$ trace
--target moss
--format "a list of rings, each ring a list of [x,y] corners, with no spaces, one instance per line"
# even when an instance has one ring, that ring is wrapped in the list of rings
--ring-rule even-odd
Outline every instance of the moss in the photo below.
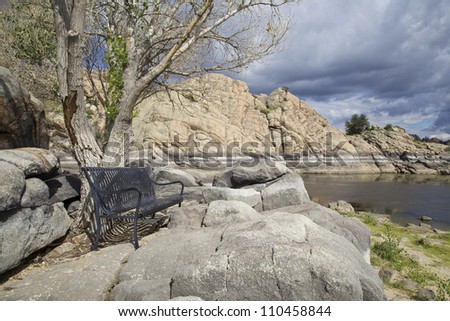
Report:
[[[373,216],[369,215],[365,215],[362,219],[363,223],[364,223],[369,226],[372,227],[373,227],[377,226],[378,222],[377,221]]]

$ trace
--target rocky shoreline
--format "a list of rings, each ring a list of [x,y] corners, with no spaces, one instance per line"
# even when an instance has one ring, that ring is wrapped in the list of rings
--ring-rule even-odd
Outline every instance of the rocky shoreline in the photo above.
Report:
[[[370,239],[369,231],[358,219],[344,217],[332,210],[311,202],[300,176],[277,163],[263,163],[253,168],[237,167],[215,175],[211,185],[206,178],[176,169],[159,168],[154,174],[156,180],[182,180],[186,185],[186,197],[182,207],[169,210],[157,220],[161,222],[160,230],[141,239],[142,247],[135,252],[129,243],[108,246],[97,252],[91,252],[51,266],[24,272],[18,277],[13,276],[0,286],[0,299],[7,300],[167,300],[178,297],[195,296],[205,300],[381,300],[385,298],[381,281],[369,263]]]
[[[426,225],[410,225],[406,227],[393,224],[387,215],[376,214],[365,212],[354,212],[351,205],[343,201],[328,204],[330,208],[337,211],[346,217],[355,217],[371,229],[371,250],[370,259],[374,267],[384,284],[384,290],[387,300],[450,300],[450,290],[449,286],[450,274],[448,268],[450,244],[450,233],[432,229]],[[90,240],[83,234],[76,236],[69,236],[35,255],[24,265],[9,273],[3,275],[0,282],[0,300],[16,299],[35,300],[46,299],[42,282],[49,277],[53,278],[60,273],[66,273],[80,265],[87,266],[86,261],[90,261],[92,268],[97,264],[106,264],[114,266],[117,259],[121,262],[122,268],[127,260],[123,256],[115,257],[118,253],[126,252],[131,254],[131,245],[127,244],[109,246],[98,252],[89,252]],[[191,206],[187,209],[188,217],[179,214],[186,214],[185,210],[178,209],[170,212],[167,228],[162,227],[160,231],[163,242],[167,241],[169,230],[189,227],[195,229],[201,224],[208,206]],[[373,247],[386,241],[386,235],[387,227],[395,232],[390,237],[398,240],[398,251],[415,262],[413,270],[403,267],[397,268],[388,260],[383,259]],[[136,297],[135,286],[139,287],[141,291],[148,291],[142,289],[141,281],[134,280],[129,286],[127,282],[118,287],[114,286],[115,298],[123,300],[136,299],[153,300],[153,297]],[[236,215],[243,204],[237,202],[221,201],[214,204],[210,211],[214,211],[224,205]],[[25,284],[32,282],[36,284],[32,287],[25,287],[27,292],[20,297],[14,297],[14,292]],[[150,244],[155,245],[152,240],[159,237],[156,233],[142,239],[144,248]],[[61,299],[77,299],[73,293],[67,293]],[[287,212],[300,210],[295,206],[282,209]],[[325,211],[310,203],[306,208]],[[154,250],[147,249],[143,255],[147,255]],[[213,223],[208,217],[205,226]],[[91,296],[94,301],[101,297]],[[112,296],[102,296],[109,300]],[[435,254],[436,249],[441,254]],[[60,281],[56,280],[55,285]]]

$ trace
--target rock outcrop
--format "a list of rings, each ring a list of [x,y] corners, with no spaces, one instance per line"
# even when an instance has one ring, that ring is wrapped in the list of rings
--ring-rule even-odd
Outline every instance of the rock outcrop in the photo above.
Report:
[[[449,172],[450,168],[450,153],[446,145],[428,142],[417,141],[413,136],[408,134],[403,128],[396,126],[392,126],[388,129],[384,129],[377,127],[370,131],[364,132],[361,136],[364,140],[376,149],[387,158],[398,173],[426,174],[445,173]]]
[[[144,248],[130,256],[119,277],[119,284],[113,288],[111,300],[167,300],[172,297],[187,296],[195,296],[207,300],[384,300],[383,286],[376,273],[364,260],[355,247],[345,239],[322,228],[303,216],[279,212],[259,220],[201,229],[163,231],[149,240],[152,245]]]
[[[219,173],[214,177],[213,186],[238,188],[243,186],[264,183],[275,179],[287,173],[287,167],[281,162],[277,162],[262,158],[255,158],[253,163],[247,163],[245,167],[239,166],[230,169]]]
[[[319,167],[329,160],[321,159],[318,163],[316,155],[334,157],[338,152],[344,155],[358,155],[355,147],[349,143],[348,138],[340,131],[330,126],[326,119],[304,102],[280,87],[269,95],[252,95],[245,83],[217,74],[208,74],[202,77],[188,80],[180,85],[176,90],[160,92],[142,102],[138,107],[137,117],[133,121],[133,128],[136,140],[136,145],[151,151],[154,158],[163,154],[172,155],[178,161],[208,156],[225,156],[233,162],[232,156],[255,153],[269,155],[297,155],[289,161],[301,167]],[[315,158],[314,163],[305,163],[303,159],[305,153]]]
[[[362,135],[346,136],[341,131],[334,128],[319,114],[305,102],[298,99],[285,88],[278,88],[268,95],[253,95],[245,83],[217,74],[208,74],[202,77],[190,79],[180,84],[173,90],[159,92],[141,103],[138,107],[137,117],[133,121],[133,128],[135,135],[135,146],[149,152],[148,158],[153,161],[167,163],[167,156],[178,163],[207,168],[233,164],[239,161],[241,155],[264,155],[277,158],[281,155],[289,167],[294,167],[306,172],[337,172],[370,173],[390,172],[425,173],[450,173],[449,165],[450,153],[444,151],[445,145],[418,143],[402,129],[394,126],[388,131],[378,128]],[[229,173],[217,180],[219,184],[236,187],[239,182],[230,182],[231,177]]]
[[[42,103],[31,94],[16,80],[8,69],[0,66],[0,149],[6,149],[24,147],[31,147],[48,148],[49,144],[49,136],[45,120],[45,114]]]
[[[71,225],[72,221],[66,210],[70,205],[72,201],[79,199],[81,181],[73,176],[60,176],[59,171],[59,161],[52,153],[47,150],[35,148],[21,148],[12,150],[0,150],[0,176],[3,178],[0,183],[0,274],[19,265],[22,260],[31,254],[65,235]]]

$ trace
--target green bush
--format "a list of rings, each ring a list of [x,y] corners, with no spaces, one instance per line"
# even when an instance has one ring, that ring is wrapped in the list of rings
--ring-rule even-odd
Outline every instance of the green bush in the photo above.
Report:
[[[366,115],[365,114],[357,115],[359,114],[354,114],[348,122],[347,120],[345,124],[346,130],[346,134],[349,135],[361,134],[364,131],[369,129],[370,127],[370,123]]]
[[[399,247],[399,243],[400,243],[399,239],[394,236],[392,229],[390,225],[385,225],[386,234],[382,236],[385,240],[382,242],[376,242],[373,246],[373,252],[377,255],[382,259],[387,261],[395,265],[401,262],[403,258],[403,250]]]

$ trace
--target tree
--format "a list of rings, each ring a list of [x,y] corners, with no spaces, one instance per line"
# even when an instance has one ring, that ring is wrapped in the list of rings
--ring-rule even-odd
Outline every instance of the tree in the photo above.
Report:
[[[91,13],[88,15],[87,34],[101,42],[104,53],[104,63],[108,72],[104,94],[106,107],[110,122],[110,133],[105,137],[107,153],[115,152],[120,163],[114,165],[123,165],[130,144],[132,115],[135,106],[148,95],[159,89],[185,77],[211,71],[239,71],[250,63],[277,51],[289,27],[289,19],[280,11],[280,7],[294,1],[283,0],[249,1],[214,1],[210,0],[198,1],[164,1],[158,0],[148,1],[118,0],[76,1],[70,0],[58,1],[52,0],[58,41],[58,73],[60,83],[66,84],[69,76],[80,75],[83,65],[81,51],[84,28],[84,14],[88,4]],[[81,165],[97,165],[101,163],[102,152],[92,146],[92,139],[88,138],[84,128],[73,128],[73,116],[82,113],[83,104],[80,90],[77,95],[78,103],[69,108],[69,95],[74,89],[63,85],[60,92],[65,108],[68,129],[73,144],[79,145],[77,158]],[[69,50],[69,58],[65,56],[65,50]],[[76,27],[73,21],[81,21]],[[81,8],[85,8],[80,12],[73,10]],[[78,59],[68,59],[73,56]],[[88,144],[81,141],[88,140]],[[88,153],[95,154],[88,157]]]
[[[360,134],[364,131],[369,129],[370,127],[370,123],[366,115],[364,114],[359,115],[357,114],[353,114],[350,120],[345,122],[346,132],[347,135],[351,135]]]

